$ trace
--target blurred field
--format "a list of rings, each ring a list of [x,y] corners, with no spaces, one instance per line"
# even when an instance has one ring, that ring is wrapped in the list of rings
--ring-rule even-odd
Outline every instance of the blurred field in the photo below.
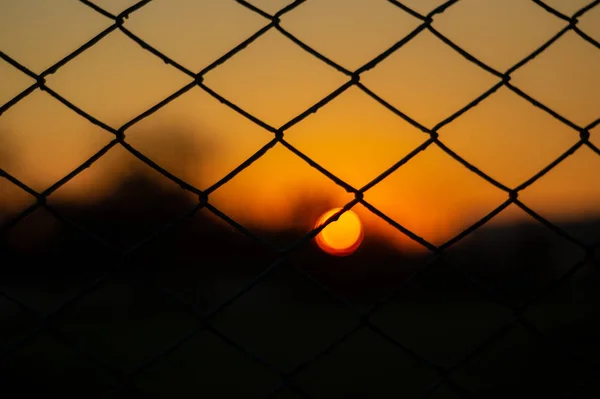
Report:
[[[447,368],[460,364],[447,378],[476,397],[499,398],[515,395],[558,397],[597,373],[590,366],[600,358],[597,321],[599,305],[597,263],[588,262],[570,279],[555,290],[552,285],[585,255],[584,250],[534,224],[485,228],[448,250],[437,260],[428,255],[403,253],[376,237],[367,235],[363,246],[352,257],[332,258],[320,252],[312,242],[307,242],[246,293],[203,323],[202,318],[230,299],[277,259],[277,254],[202,210],[170,232],[158,237],[124,259],[117,249],[131,247],[170,219],[193,207],[193,200],[134,177],[113,196],[95,204],[54,203],[50,204],[113,248],[115,253],[39,209],[2,237],[1,290],[36,314],[5,298],[0,299],[1,345],[4,351],[35,330],[38,321],[111,269],[115,269],[101,284],[53,318],[18,349],[0,353],[1,388],[50,397],[114,397],[110,392],[121,387],[120,375],[135,371],[117,397],[135,397],[140,391],[148,397],[263,397],[281,384],[279,372],[290,373],[289,382],[314,398],[417,397],[435,384],[440,375],[433,366]],[[254,231],[263,240],[288,246],[307,231]],[[432,398],[460,397],[446,382],[436,389]],[[599,223],[571,225],[571,230],[591,237]],[[500,329],[498,339],[463,364],[463,360]],[[522,315],[528,324],[514,323],[513,309],[532,302]],[[365,325],[358,314],[373,305],[377,306]],[[276,398],[298,397],[290,387],[277,392]],[[189,340],[163,356],[156,357],[188,335]],[[128,200],[134,194],[145,198],[143,207]],[[356,332],[331,348],[332,344],[357,327]]]

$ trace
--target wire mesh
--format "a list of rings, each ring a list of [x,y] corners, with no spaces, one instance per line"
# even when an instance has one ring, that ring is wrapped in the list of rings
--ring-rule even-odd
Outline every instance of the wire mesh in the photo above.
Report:
[[[419,397],[431,397],[444,385],[460,397],[471,397],[470,393],[449,377],[500,338],[515,325],[520,325],[570,358],[598,375],[600,364],[573,353],[560,342],[542,332],[523,316],[529,305],[555,291],[568,280],[587,262],[598,262],[595,256],[599,245],[585,243],[546,219],[519,200],[519,193],[534,183],[584,146],[600,156],[600,149],[590,141],[590,131],[600,124],[600,118],[586,126],[580,126],[526,93],[511,82],[511,74],[525,66],[568,32],[573,32],[600,50],[600,43],[579,28],[578,23],[581,17],[600,4],[600,0],[593,1],[569,17],[540,0],[531,0],[548,13],[568,24],[533,52],[505,71],[496,70],[462,48],[435,28],[435,18],[459,1],[449,0],[424,16],[397,0],[387,1],[420,21],[418,27],[375,58],[352,72],[310,47],[280,25],[280,18],[290,13],[307,0],[297,0],[272,15],[244,0],[236,0],[237,4],[268,20],[268,24],[199,72],[192,71],[156,49],[127,28],[127,19],[152,1],[142,0],[115,16],[89,0],[78,0],[94,11],[113,21],[111,25],[55,64],[38,74],[3,52],[0,58],[34,80],[33,84],[0,107],[0,116],[25,98],[38,90],[44,91],[71,110],[114,136],[110,142],[71,172],[45,190],[38,192],[1,168],[0,176],[35,198],[36,202],[1,226],[2,233],[6,233],[37,209],[42,208],[80,234],[100,244],[110,254],[112,261],[108,270],[51,312],[43,315],[12,295],[2,291],[3,296],[37,318],[37,326],[0,352],[0,359],[5,360],[23,348],[42,332],[49,332],[97,366],[109,372],[120,381],[120,389],[135,392],[132,379],[202,332],[209,332],[245,356],[279,376],[280,382],[267,396],[274,397],[286,389],[302,397],[311,397],[292,377],[310,367],[360,330],[367,329],[379,335],[417,361],[436,371],[439,377],[423,390]],[[318,280],[302,269],[296,268],[325,293],[356,314],[360,322],[325,348],[290,371],[283,371],[269,361],[233,340],[210,323],[211,319],[233,303],[278,269],[289,266],[285,261],[343,213],[359,204],[430,251],[430,261],[420,267],[395,291],[368,309],[360,309],[334,293]],[[149,280],[144,282],[154,289],[166,293],[201,322],[199,326],[127,373],[123,373],[82,350],[77,344],[52,327],[51,323],[68,309],[94,291],[113,274],[129,267],[128,259],[144,246],[150,245],[196,214],[201,208],[208,211],[276,255],[276,259],[239,291],[208,313],[202,311]],[[46,202],[48,197],[95,163],[115,147],[121,147],[144,163],[199,199],[193,208],[125,250],[114,247],[92,231],[67,218]],[[253,155],[209,188],[202,190],[172,174],[127,142],[127,133],[129,129],[197,86],[234,111],[271,133],[274,137]],[[370,316],[391,300],[414,279],[440,259],[497,303],[511,311],[512,319],[451,366],[442,367],[397,340],[370,321]],[[211,195],[275,146],[281,146],[355,197],[335,215],[289,246],[281,248],[254,234],[211,204]],[[579,137],[579,141],[526,181],[515,187],[506,186],[467,161],[440,140],[437,131],[459,118],[503,86],[573,130]],[[354,187],[326,169],[287,141],[285,136],[287,131],[352,87],[356,87],[387,109],[428,136],[427,140],[363,187]],[[474,174],[506,194],[506,200],[483,218],[441,245],[434,245],[398,223],[364,199],[364,194],[423,151],[432,146],[439,148]],[[547,289],[519,307],[509,304],[474,276],[444,259],[445,251],[484,225],[510,205],[515,205],[548,229],[584,250],[586,254]],[[205,75],[219,66],[269,31],[277,31],[303,50],[348,78],[344,84],[280,127],[274,127],[251,114],[207,86],[203,80]],[[187,76],[190,82],[160,102],[116,129],[86,112],[46,84],[46,78],[91,48],[113,31],[119,31],[147,51]],[[497,78],[497,83],[432,128],[427,128],[377,95],[361,82],[361,74],[372,69],[424,31],[429,32],[465,59]],[[585,389],[585,383],[571,390],[573,395]]]

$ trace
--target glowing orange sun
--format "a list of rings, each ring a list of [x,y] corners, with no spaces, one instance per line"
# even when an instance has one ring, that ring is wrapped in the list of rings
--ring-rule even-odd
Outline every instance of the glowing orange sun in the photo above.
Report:
[[[324,251],[329,254],[337,256],[346,256],[355,252],[361,244],[363,237],[363,228],[360,219],[352,210],[348,210],[341,215],[337,221],[334,221],[325,227],[315,238],[317,245]],[[314,227],[318,227],[323,224],[330,218],[343,208],[335,208],[323,214],[316,223]]]

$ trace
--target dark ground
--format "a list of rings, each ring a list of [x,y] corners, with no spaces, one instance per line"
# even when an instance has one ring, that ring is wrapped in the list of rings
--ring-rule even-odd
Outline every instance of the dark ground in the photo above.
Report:
[[[273,397],[358,398],[411,398],[431,391],[431,398],[561,397],[578,387],[576,398],[599,397],[600,351],[598,318],[600,306],[600,279],[598,259],[585,258],[585,251],[536,223],[478,231],[437,258],[403,254],[367,235],[363,246],[352,256],[338,259],[321,253],[311,241],[289,255],[258,283],[228,306],[220,307],[277,260],[279,255],[202,211],[123,258],[118,251],[132,246],[156,229],[195,206],[188,197],[159,189],[146,179],[133,178],[108,200],[88,206],[49,201],[49,206],[116,248],[114,252],[40,208],[0,237],[0,289],[7,295],[0,298],[0,398],[19,398],[31,393],[44,397],[261,398],[278,387],[284,372],[288,382]],[[599,236],[600,221],[572,223],[565,228],[584,241]],[[304,231],[254,231],[267,241],[288,244],[301,237]],[[558,288],[551,289],[558,280],[583,258],[582,267]],[[94,289],[54,314],[55,310],[97,280]],[[330,345],[355,328],[357,332],[331,348]],[[368,319],[358,315],[376,304]],[[185,337],[190,338],[176,348],[167,349]]]

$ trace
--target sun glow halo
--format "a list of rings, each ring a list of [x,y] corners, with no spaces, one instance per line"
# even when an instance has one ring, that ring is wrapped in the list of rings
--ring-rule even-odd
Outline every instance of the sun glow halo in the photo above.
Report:
[[[352,210],[348,210],[341,215],[337,221],[334,221],[325,227],[315,238],[317,245],[324,251],[329,254],[337,256],[346,256],[355,252],[361,244],[363,237],[363,229],[362,224],[358,216]],[[318,227],[323,224],[330,218],[343,208],[335,208],[323,214],[316,223],[314,227]]]

